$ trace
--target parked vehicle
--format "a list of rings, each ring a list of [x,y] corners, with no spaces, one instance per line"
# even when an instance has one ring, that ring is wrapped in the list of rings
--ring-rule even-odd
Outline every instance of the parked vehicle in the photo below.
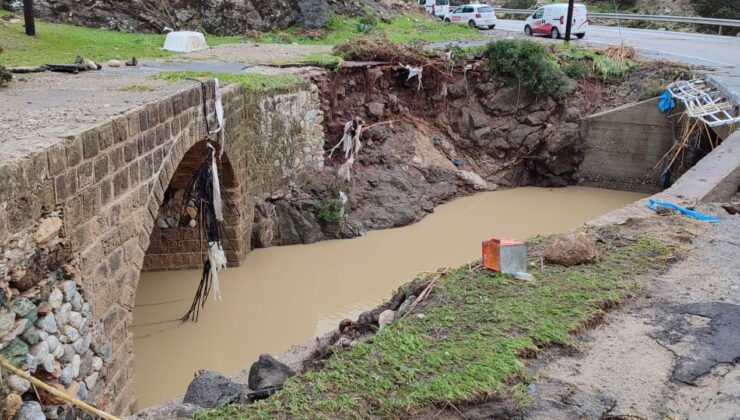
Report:
[[[467,4],[456,8],[451,12],[445,15],[444,21],[448,23],[466,24],[475,28],[485,28],[492,29],[496,26],[497,20],[494,8],[488,5],[482,4]]]
[[[449,11],[449,0],[418,0],[418,4],[426,8],[427,13],[431,14],[436,17],[442,19]]]
[[[559,38],[566,33],[566,28],[568,9],[568,4],[551,4],[538,8],[533,15],[526,18],[524,31],[527,36],[535,35],[545,35],[554,38]],[[581,4],[574,4],[573,19],[571,29],[571,33],[581,40],[585,35],[588,27],[588,17],[586,5]]]

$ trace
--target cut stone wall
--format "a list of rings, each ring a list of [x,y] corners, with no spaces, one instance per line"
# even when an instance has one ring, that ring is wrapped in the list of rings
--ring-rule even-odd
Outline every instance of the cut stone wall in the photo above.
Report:
[[[38,151],[22,159],[5,159],[0,163],[0,243],[25,229],[31,229],[42,215],[60,209],[68,252],[78,263],[81,289],[90,307],[90,322],[101,327],[112,344],[105,366],[105,386],[93,403],[100,408],[120,416],[135,411],[133,335],[129,330],[138,282],[160,207],[181,162],[188,151],[205,137],[201,86],[193,86],[158,101],[140,106],[86,131],[58,141],[55,145]],[[246,93],[240,85],[229,85],[222,90],[228,126],[225,151],[236,181],[231,193],[237,197],[238,217],[231,221],[232,234],[239,243],[237,258],[248,251],[255,198],[286,185],[305,171],[323,166],[323,132],[321,128],[321,113],[312,109],[318,102],[318,91],[306,86],[294,86],[278,92]],[[205,91],[209,114],[213,113],[213,85],[208,82]]]

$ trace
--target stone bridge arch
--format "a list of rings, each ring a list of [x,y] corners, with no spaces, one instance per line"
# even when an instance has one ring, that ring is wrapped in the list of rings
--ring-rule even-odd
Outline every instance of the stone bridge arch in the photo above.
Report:
[[[64,237],[77,264],[80,288],[91,308],[91,322],[102,327],[111,351],[101,372],[106,388],[90,402],[118,416],[137,410],[134,376],[133,334],[129,330],[141,270],[186,268],[197,259],[184,260],[178,243],[177,253],[167,257],[167,263],[154,264],[156,257],[172,253],[173,249],[156,252],[157,234],[156,222],[169,187],[192,175],[191,165],[201,164],[205,128],[201,87],[195,84],[163,99],[138,107],[78,134],[39,145],[37,150],[0,162],[0,176],[9,181],[0,187],[0,244],[18,232],[34,228],[40,216],[56,208],[61,210]],[[239,85],[229,85],[222,89],[227,129],[224,158],[220,165],[222,175],[240,213],[227,215],[227,232],[237,245],[229,254],[230,264],[237,264],[249,250],[255,201],[288,184],[303,173],[323,167],[323,130],[318,91],[313,85],[298,84],[265,92],[247,92]],[[205,91],[209,116],[213,108],[213,83],[208,81]],[[173,240],[158,242],[170,246]]]

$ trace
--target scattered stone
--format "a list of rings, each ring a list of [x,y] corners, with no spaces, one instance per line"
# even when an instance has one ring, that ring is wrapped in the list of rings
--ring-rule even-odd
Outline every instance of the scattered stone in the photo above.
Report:
[[[85,302],[86,303],[83,303],[81,307],[80,312],[83,317],[88,317],[90,314],[90,308],[89,304]]]
[[[14,313],[20,317],[24,317],[30,313],[31,311],[36,309],[36,307],[28,298],[20,296],[12,303],[11,309]],[[0,336],[2,336],[2,333],[0,333]]]
[[[97,371],[101,370],[103,365],[103,361],[100,357],[96,356],[95,355],[92,359],[92,369],[96,371]]]
[[[408,310],[413,303],[417,298],[417,296],[413,295],[411,295],[407,297],[407,298],[400,306],[397,311],[399,315],[403,316]]]
[[[53,288],[53,289],[50,294],[49,297],[48,301],[54,309],[59,309],[63,302],[63,295],[61,291],[57,288]]]
[[[64,406],[60,405],[51,405],[53,406],[48,406],[44,408],[44,413],[46,416],[47,420],[56,420],[60,418],[60,416],[64,411]]]
[[[113,67],[118,68],[116,67],[121,67],[125,66],[125,63],[122,61],[113,59],[108,61],[105,64],[109,66],[109,67]]]
[[[82,323],[82,315],[78,312],[73,311],[69,313],[68,320],[68,324],[76,329],[79,329]]]
[[[34,327],[22,334],[22,338],[29,344],[32,345],[37,343],[43,338],[41,330],[38,329]]]
[[[50,334],[55,334],[60,329],[56,327],[58,326],[53,314],[48,314],[43,317],[39,317],[38,321],[36,321],[36,326],[40,328]]]
[[[514,272],[514,277],[519,280],[526,281],[534,281],[535,277],[532,275],[528,273],[524,272],[516,272],[515,274]]]
[[[76,354],[73,354],[71,362],[71,366],[73,373],[73,377],[79,377],[81,372],[81,359],[80,355]],[[66,348],[65,350],[65,356],[66,354]],[[68,347],[71,349],[71,346]]]
[[[88,351],[84,355],[80,355],[80,361],[79,372],[78,376],[81,377],[87,376],[92,370],[92,352]]]
[[[593,240],[585,232],[577,232],[575,233],[566,233],[558,236],[556,240],[547,248],[544,255],[546,260],[551,263],[562,265],[567,267],[591,261],[596,258],[596,248]]]
[[[71,299],[70,300],[71,306],[74,311],[81,311],[84,304],[84,300],[79,292],[75,291]]]
[[[423,319],[427,316],[425,314],[421,313],[420,313],[416,315],[416,318],[419,319]]]
[[[60,344],[59,340],[56,336],[52,335],[50,335],[46,338],[45,342],[47,343],[49,353],[54,353]]]
[[[82,340],[78,331],[78,330],[70,325],[65,325],[63,331],[64,335],[70,340],[68,341],[75,343],[74,345],[73,343],[73,348],[77,351],[78,346],[75,346],[76,342]]]
[[[56,320],[58,325],[62,325],[67,323],[69,314],[72,310],[72,307],[70,303],[67,302],[62,304],[55,315]]]
[[[67,344],[63,344],[62,346],[63,350],[63,355],[59,357],[60,362],[65,363],[72,363],[75,355],[76,355],[71,345]],[[76,373],[75,377],[78,376]]]
[[[83,401],[87,399],[89,395],[89,391],[85,383],[81,382],[79,385],[79,390],[77,394],[78,398]]]
[[[12,394],[7,395],[5,399],[5,405],[1,413],[3,415],[3,419],[13,419],[15,415],[22,406],[22,400],[19,394],[10,393]]]
[[[70,385],[74,377],[74,374],[72,366],[67,366],[62,369],[61,374],[59,378],[60,382],[61,383],[66,386]]]
[[[205,371],[196,376],[189,385],[183,401],[184,403],[191,404],[206,408],[217,408],[237,401],[243,386],[234,382],[217,372],[209,371]]]
[[[38,306],[37,313],[39,317],[44,317],[52,313],[53,309],[52,305],[48,302],[43,302]]]
[[[380,314],[378,322],[379,328],[380,329],[382,329],[393,322],[395,318],[395,312],[392,310],[385,310]]]
[[[30,347],[29,353],[41,361],[45,360],[49,354],[49,350],[48,345],[45,340],[40,342]]]
[[[11,312],[8,312],[0,314],[0,338],[5,336],[14,327],[15,323],[15,313]]]
[[[41,221],[39,226],[33,236],[34,241],[38,244],[41,245],[46,243],[50,240],[57,235],[62,226],[62,220],[58,217],[51,217],[45,219]]]
[[[365,105],[369,116],[373,117],[377,119],[382,118],[385,112],[385,104],[378,102],[372,102]]]
[[[77,284],[71,280],[67,280],[62,283],[60,287],[64,294],[64,298],[65,302],[70,302],[74,296],[77,291]]]
[[[22,395],[30,389],[31,385],[30,381],[27,380],[19,376],[15,375],[11,375],[7,381],[8,386],[14,391],[20,395]]]
[[[281,387],[287,379],[296,373],[286,365],[280,362],[268,354],[262,354],[257,362],[253,363],[250,368],[248,382],[250,389],[255,390],[270,387]]]
[[[98,377],[99,373],[97,372],[93,372],[93,373],[86,377],[84,381],[88,389],[94,388],[98,380]]]
[[[344,348],[348,348],[351,346],[352,340],[346,337],[340,337],[335,344],[337,347]]]
[[[46,420],[46,416],[44,414],[41,406],[38,402],[34,401],[25,401],[15,415],[15,420]]]

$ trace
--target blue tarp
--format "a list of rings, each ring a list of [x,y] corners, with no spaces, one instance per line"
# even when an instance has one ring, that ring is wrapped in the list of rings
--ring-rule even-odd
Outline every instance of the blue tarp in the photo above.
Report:
[[[685,208],[669,202],[651,200],[650,198],[649,203],[649,208],[657,212],[656,205],[657,205],[674,209],[684,214],[702,221],[714,222],[718,222],[722,219],[712,216],[705,215]]]
[[[659,104],[659,109],[664,113],[673,109],[677,106],[670,91],[666,89],[660,97]]]

